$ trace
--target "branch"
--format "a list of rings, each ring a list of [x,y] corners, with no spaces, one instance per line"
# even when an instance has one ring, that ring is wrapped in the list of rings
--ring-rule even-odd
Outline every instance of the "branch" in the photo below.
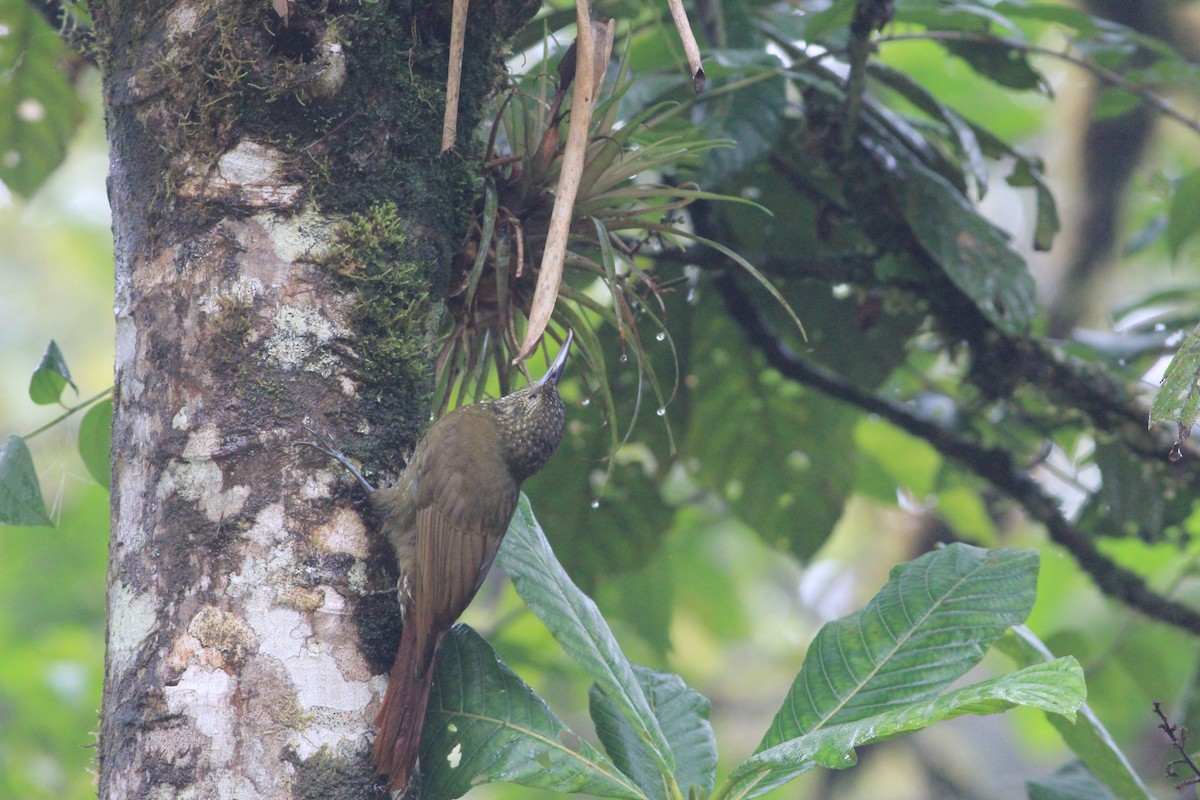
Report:
[[[846,92],[847,100],[845,124],[842,129],[841,148],[843,154],[848,154],[853,144],[866,85],[866,70],[872,46],[871,35],[891,19],[894,10],[892,0],[857,0],[850,28],[849,57],[850,70],[848,75]]]
[[[754,346],[763,352],[769,364],[791,379],[885,419],[905,431],[926,441],[943,455],[957,461],[1020,504],[1031,518],[1043,524],[1054,542],[1067,549],[1103,592],[1148,616],[1200,636],[1200,612],[1151,591],[1140,576],[1118,565],[1099,551],[1089,537],[1075,527],[1064,517],[1057,504],[1027,472],[1015,466],[1011,453],[1003,449],[982,445],[938,424],[915,415],[902,405],[863,391],[833,372],[802,359],[777,337],[759,314],[751,299],[729,275],[718,278],[718,286],[730,314]]]
[[[1155,713],[1162,720],[1157,727],[1165,732],[1181,757],[1168,764],[1166,771],[1166,775],[1173,778],[1180,777],[1174,768],[1181,764],[1186,765],[1194,776],[1174,785],[1178,792],[1187,786],[1200,785],[1200,766],[1192,759],[1187,751],[1187,744],[1188,734],[1187,729],[1176,725],[1172,725],[1162,709],[1159,700],[1153,703]]]

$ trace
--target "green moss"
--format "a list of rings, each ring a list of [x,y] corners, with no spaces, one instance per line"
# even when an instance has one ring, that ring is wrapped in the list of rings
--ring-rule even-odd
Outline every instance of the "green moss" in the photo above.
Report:
[[[323,748],[312,756],[302,759],[294,755],[289,759],[296,769],[296,776],[293,786],[293,796],[302,800],[385,800],[388,794],[376,784],[373,770],[365,756],[343,756],[331,754],[328,748]]]
[[[356,333],[355,349],[359,356],[357,375],[361,396],[371,409],[366,415],[376,427],[367,441],[388,443],[391,451],[378,454],[385,462],[395,459],[396,442],[415,441],[418,426],[427,416],[433,379],[431,361],[434,318],[429,276],[434,266],[414,248],[395,202],[387,201],[370,206],[365,212],[351,215],[339,231],[334,249],[324,262],[337,281],[353,292],[354,298],[349,321]]]

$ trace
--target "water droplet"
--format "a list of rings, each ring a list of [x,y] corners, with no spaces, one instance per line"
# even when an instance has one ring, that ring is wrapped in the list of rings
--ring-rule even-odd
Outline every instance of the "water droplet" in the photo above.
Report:
[[[660,342],[665,341],[666,337],[666,333],[663,331],[661,331],[656,334],[655,339]]]
[[[656,411],[657,416],[661,417],[665,416],[667,410],[663,407],[659,407]]]
[[[619,357],[619,362],[623,364],[628,362],[628,356],[626,353],[622,353]]]
[[[600,506],[600,500],[596,499],[592,501],[590,505],[592,509],[598,509]]]

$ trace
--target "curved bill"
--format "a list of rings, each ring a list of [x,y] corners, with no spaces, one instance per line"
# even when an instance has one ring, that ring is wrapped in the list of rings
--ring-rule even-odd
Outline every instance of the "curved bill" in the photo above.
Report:
[[[547,383],[557,385],[566,363],[573,339],[573,331],[569,329],[567,335],[557,356],[543,377],[537,381],[537,385],[543,385]]]

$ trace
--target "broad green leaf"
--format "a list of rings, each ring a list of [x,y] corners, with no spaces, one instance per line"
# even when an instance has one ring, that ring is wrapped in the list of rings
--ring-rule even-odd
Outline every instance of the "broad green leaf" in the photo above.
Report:
[[[697,389],[691,396],[691,412],[680,452],[685,463],[695,464],[694,474],[699,484],[726,501],[737,517],[769,543],[802,558],[809,558],[824,544],[842,513],[845,500],[852,489],[857,463],[851,434],[858,415],[854,410],[784,378],[780,373],[767,367],[759,353],[748,352],[740,332],[711,299],[705,300],[693,336],[692,358],[687,367]]]
[[[1165,234],[1166,239],[1172,258],[1177,259],[1183,246],[1200,228],[1200,169],[1196,169],[1183,176],[1177,183],[1172,197]]]
[[[79,452],[89,472],[96,481],[106,488],[110,488],[111,458],[111,431],[113,416],[113,402],[111,398],[106,398],[92,406],[81,420],[79,432]]]
[[[1082,529],[1094,535],[1114,537],[1136,536],[1148,542],[1161,541],[1172,530],[1176,530],[1190,516],[1194,498],[1185,492],[1170,491],[1160,470],[1126,449],[1113,443],[1101,441],[1096,444],[1093,461],[1101,473],[1101,485],[1087,499],[1078,516],[1078,523]]]
[[[1178,432],[1176,446],[1189,435],[1191,426],[1200,414],[1200,325],[1187,336],[1164,373],[1159,390],[1154,399],[1149,417],[1149,425],[1161,422],[1175,422]]]
[[[708,718],[711,705],[706,698],[686,685],[678,675],[652,670],[635,664],[635,673],[676,758],[676,783],[685,794],[691,786],[699,787],[706,795],[712,792],[717,759],[716,742]],[[594,683],[589,693],[590,714],[599,737],[611,759],[622,772],[632,778],[652,800],[669,800],[669,793],[653,757],[617,708]]]
[[[558,643],[600,687],[643,742],[662,771],[674,771],[674,761],[670,747],[632,668],[594,602],[577,588],[556,559],[523,493],[495,564],[508,573],[519,596],[543,623]]]
[[[453,800],[481,782],[506,782],[563,792],[643,800],[646,796],[601,753],[570,731],[538,695],[499,660],[490,645],[469,627],[459,624],[452,628],[439,649],[435,678],[430,697],[421,748],[421,796],[426,800]]]
[[[30,380],[29,394],[34,403],[41,405],[58,403],[66,384],[79,391],[72,380],[64,358],[56,342],[51,340]]]
[[[983,217],[953,185],[900,148],[882,142],[880,146],[898,160],[885,173],[890,186],[915,237],[956,286],[970,298],[985,316],[1007,334],[1027,333],[1035,310],[1034,283],[1026,264],[1011,248],[1007,235]]]
[[[1086,767],[1078,762],[1073,762],[1049,777],[1029,781],[1026,783],[1029,800],[1118,800],[1117,796],[1104,784],[1088,771]]]
[[[0,523],[10,525],[53,525],[52,521],[46,511],[37,476],[30,453],[24,439],[16,435],[9,435],[0,449]]]
[[[857,760],[854,748],[923,729],[931,724],[967,714],[984,715],[999,713],[1018,706],[1033,708],[1072,719],[1087,695],[1082,668],[1073,657],[1065,657],[1050,663],[1031,666],[1013,673],[947,692],[930,700],[902,705],[855,721],[825,726],[757,753],[732,771],[729,778],[734,785],[728,796],[732,798],[755,797],[817,766],[838,769],[853,766]]]
[[[1075,720],[1070,722],[1060,716],[1048,715],[1047,719],[1057,730],[1065,742],[1091,772],[1120,800],[1153,800],[1141,779],[1102,723],[1088,705],[1084,704],[1079,708]],[[1028,666],[1051,662],[1055,657],[1038,638],[1025,625],[1015,627],[997,643],[997,649],[1009,656],[1019,665]]]
[[[994,640],[1027,617],[1034,601],[1038,562],[1037,551],[1026,549],[987,550],[957,543],[893,568],[889,581],[862,610],[823,626],[813,641],[803,665],[759,748],[760,752],[818,729],[869,717],[930,700],[977,663]]]
[[[62,40],[35,9],[34,5],[22,0],[0,0],[0,25],[6,29],[6,35],[0,37],[0,181],[21,197],[30,197],[61,162],[65,154],[67,144],[81,119],[83,107],[73,86],[58,65],[67,57]]]

